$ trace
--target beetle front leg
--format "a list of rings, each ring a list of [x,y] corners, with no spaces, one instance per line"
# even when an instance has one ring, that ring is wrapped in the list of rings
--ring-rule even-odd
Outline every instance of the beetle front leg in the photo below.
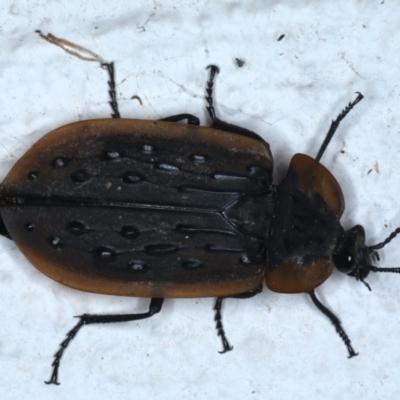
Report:
[[[66,338],[60,345],[60,349],[55,353],[52,365],[53,368],[51,377],[49,381],[45,381],[46,384],[54,384],[59,385],[58,378],[58,372],[62,355],[72,339],[74,338],[82,326],[91,324],[102,323],[109,323],[126,322],[148,318],[161,311],[164,298],[152,298],[150,304],[148,312],[136,314],[99,315],[85,314],[76,317],[80,319],[78,323],[67,333]]]
[[[338,334],[345,344],[349,354],[348,358],[350,358],[359,355],[354,350],[351,344],[351,342],[348,336],[342,327],[340,321],[337,316],[333,313],[319,301],[315,294],[314,289],[313,291],[308,292],[314,304],[323,314],[327,316],[335,327]]]

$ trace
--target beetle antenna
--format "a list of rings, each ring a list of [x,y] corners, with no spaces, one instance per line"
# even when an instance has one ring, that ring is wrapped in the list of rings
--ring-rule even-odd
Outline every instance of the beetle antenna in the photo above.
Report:
[[[385,268],[377,267],[372,265],[368,265],[364,268],[371,272],[383,272],[396,273],[400,273],[400,268],[396,267],[392,268]],[[364,277],[354,275],[354,276],[357,280],[361,282],[366,286],[369,291],[373,291],[372,290],[370,286],[363,278]]]
[[[349,103],[342,111],[335,120],[332,121],[328,132],[315,159],[315,160],[319,162],[323,154],[331,140],[338,127],[340,123],[352,109],[353,107],[363,99],[363,95],[359,92],[356,92],[358,95],[354,101]]]
[[[368,266],[369,270],[373,272],[383,272],[396,273],[400,273],[400,268],[398,267],[388,268],[384,268],[373,266]]]
[[[372,246],[368,246],[367,248],[369,252],[373,253],[379,260],[379,257],[376,251],[375,250],[381,249],[387,244],[395,238],[400,232],[400,227],[398,227],[383,241],[382,242]]]

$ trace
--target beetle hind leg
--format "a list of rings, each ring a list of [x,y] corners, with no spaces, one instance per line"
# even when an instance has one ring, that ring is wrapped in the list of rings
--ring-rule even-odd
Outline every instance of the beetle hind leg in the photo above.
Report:
[[[348,358],[350,358],[359,355],[354,350],[351,344],[351,342],[348,336],[342,327],[340,321],[337,316],[333,313],[320,302],[316,296],[314,290],[308,292],[314,304],[323,314],[327,316],[335,327],[338,334],[344,343],[347,349],[348,353]]]
[[[54,384],[59,385],[58,378],[58,372],[62,355],[72,339],[73,339],[81,328],[85,325],[100,323],[110,323],[125,322],[149,318],[155,314],[160,312],[164,298],[152,298],[149,307],[149,311],[144,313],[134,314],[100,315],[85,314],[78,316],[79,322],[67,333],[66,338],[60,345],[60,349],[55,353],[52,365],[53,368],[50,380],[44,382],[47,384]]]

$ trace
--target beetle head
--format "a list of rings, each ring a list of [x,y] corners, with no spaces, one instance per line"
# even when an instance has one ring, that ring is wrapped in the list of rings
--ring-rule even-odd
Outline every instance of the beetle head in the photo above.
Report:
[[[357,225],[346,231],[344,231],[340,237],[333,256],[334,262],[338,270],[361,281],[369,287],[364,280],[368,275],[370,271],[371,261],[370,252],[368,248],[365,244],[365,233],[364,229],[361,225]]]
[[[379,261],[379,257],[377,250],[382,248],[394,238],[400,232],[400,228],[398,228],[393,232],[381,243],[371,246],[365,246],[365,233],[364,229],[361,225],[357,225],[347,231],[343,230],[341,235],[338,240],[333,256],[334,262],[338,270],[363,282],[366,287],[371,290],[370,286],[368,284],[364,279],[368,276],[369,272],[385,272],[400,273],[400,268],[379,268],[372,265],[372,261]]]

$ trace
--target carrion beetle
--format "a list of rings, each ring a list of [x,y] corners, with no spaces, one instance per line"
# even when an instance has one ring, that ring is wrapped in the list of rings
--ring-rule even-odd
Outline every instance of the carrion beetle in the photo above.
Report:
[[[314,290],[330,276],[334,267],[364,283],[370,271],[400,273],[400,268],[378,268],[371,263],[379,260],[378,252],[400,232],[399,227],[378,245],[366,246],[364,228],[360,224],[345,232],[339,221],[344,209],[344,199],[338,182],[319,161],[342,120],[363,97],[360,93],[334,120],[316,157],[299,154],[293,156],[286,176],[278,186],[272,183],[273,160],[268,144],[254,132],[222,121],[216,115],[213,104],[213,85],[218,68],[211,65],[206,90],[207,109],[212,121],[212,127],[201,127],[198,117],[188,114],[180,114],[155,121],[120,119],[115,89],[114,66],[88,50],[52,35],[45,36],[38,32],[42,37],[76,55],[76,51],[83,52],[107,69],[112,118],[81,121],[61,127],[47,134],[20,158],[0,186],[0,234],[14,241],[30,262],[46,275],[67,286],[87,292],[151,298],[149,310],[141,314],[109,315],[82,314],[54,356],[52,375],[48,383],[58,384],[58,371],[63,352],[84,324],[123,322],[149,318],[160,311],[164,298],[201,297],[217,297],[215,308],[216,327],[223,344],[222,353],[232,349],[224,333],[221,317],[222,300],[227,297],[249,298],[261,292],[264,278],[269,289],[282,293],[308,293],[316,307],[330,319],[346,346],[349,357],[357,355],[338,318],[317,299]]]

